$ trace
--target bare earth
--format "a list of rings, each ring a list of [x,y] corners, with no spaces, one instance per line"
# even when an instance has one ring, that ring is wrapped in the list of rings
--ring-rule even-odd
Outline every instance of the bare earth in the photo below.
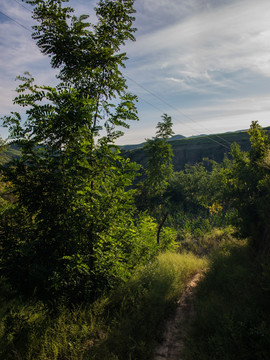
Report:
[[[164,340],[162,344],[157,348],[155,353],[154,360],[182,360],[181,352],[184,346],[185,336],[184,330],[181,325],[186,321],[194,316],[194,311],[192,299],[193,299],[194,291],[195,288],[202,275],[198,272],[191,280],[188,284],[184,292],[181,297],[178,301],[178,304],[174,318],[170,319],[167,323],[164,335]]]

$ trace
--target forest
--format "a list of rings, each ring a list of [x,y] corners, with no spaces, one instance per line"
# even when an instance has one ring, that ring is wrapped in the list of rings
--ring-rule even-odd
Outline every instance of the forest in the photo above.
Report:
[[[166,113],[157,120],[156,133],[142,145],[147,156],[144,167],[124,156],[115,142],[132,121],[139,121],[136,107],[137,97],[129,92],[122,71],[128,56],[122,49],[127,41],[134,41],[134,0],[99,0],[95,9],[97,22],[90,24],[87,15],[75,16],[72,8],[63,5],[68,0],[26,0],[33,10],[33,18],[36,22],[32,36],[41,52],[50,58],[52,68],[58,69],[58,86],[38,85],[29,71],[17,77],[19,83],[14,103],[22,112],[15,111],[1,119],[9,131],[8,141],[1,140],[0,207],[0,359],[47,360],[89,359],[136,360],[153,359],[156,346],[162,341],[165,320],[174,312],[177,301],[191,277],[198,272],[203,275],[196,291],[195,304],[196,314],[190,323],[182,324],[186,329],[186,345],[182,355],[185,360],[228,359],[270,359],[270,137],[257,121],[252,122],[248,131],[250,150],[242,150],[237,142],[232,144],[229,152],[220,163],[206,158],[179,171],[174,170],[172,144],[168,141],[173,135],[173,119]],[[20,149],[19,155],[11,160],[4,156],[11,142]]]

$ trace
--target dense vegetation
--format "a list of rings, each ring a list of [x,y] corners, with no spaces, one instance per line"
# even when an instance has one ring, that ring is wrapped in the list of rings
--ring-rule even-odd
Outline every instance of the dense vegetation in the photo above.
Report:
[[[121,70],[127,55],[120,51],[127,40],[133,40],[133,0],[100,0],[96,7],[97,23],[89,24],[85,15],[78,17],[72,15],[73,9],[61,6],[64,0],[28,0],[33,7],[33,17],[37,22],[33,36],[42,53],[51,57],[51,66],[59,70],[57,87],[37,86],[29,72],[19,77],[20,83],[14,103],[26,109],[25,116],[16,111],[4,118],[4,125],[9,128],[10,139],[20,146],[21,156],[1,165],[0,192],[0,303],[0,359],[151,359],[156,344],[161,340],[164,319],[170,314],[190,277],[198,271],[207,271],[198,291],[197,318],[189,334],[189,351],[185,351],[187,359],[230,359],[237,358],[269,358],[270,316],[269,312],[270,206],[270,138],[255,121],[249,129],[250,151],[244,151],[236,144],[232,145],[230,156],[219,163],[207,159],[178,172],[174,172],[172,144],[167,140],[173,135],[171,117],[165,114],[157,125],[156,135],[144,144],[148,159],[144,169],[123,156],[114,142],[122,133],[118,127],[128,127],[128,120],[138,120],[135,104],[136,97],[128,92]],[[5,151],[5,144],[1,142],[1,151]],[[249,345],[247,353],[246,337]]]

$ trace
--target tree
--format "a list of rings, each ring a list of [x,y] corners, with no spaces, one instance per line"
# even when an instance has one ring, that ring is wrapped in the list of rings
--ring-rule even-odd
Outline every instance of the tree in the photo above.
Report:
[[[159,218],[159,225],[157,237],[157,243],[159,243],[159,235],[162,227],[168,215],[168,211],[166,209],[166,200],[164,197],[165,191],[169,183],[169,180],[173,173],[172,159],[173,155],[172,147],[168,142],[169,137],[173,135],[171,118],[166,114],[162,116],[163,122],[158,122],[157,127],[156,136],[151,139],[147,139],[144,147],[147,152],[148,160],[145,172],[146,176],[144,183],[139,185],[139,190],[140,194],[139,197],[143,202],[143,206],[150,210],[155,216]]]
[[[161,196],[168,185],[168,181],[171,176],[173,172],[172,160],[173,154],[172,147],[167,141],[174,133],[172,130],[172,122],[171,118],[166,113],[162,117],[164,122],[158,122],[157,127],[156,135],[154,138],[146,140],[145,148],[147,152],[148,156],[146,171],[146,175],[147,177],[145,182],[146,186],[150,188],[153,195]]]
[[[176,208],[180,206],[185,212],[194,214],[195,215],[208,208],[209,194],[211,190],[210,185],[210,173],[205,167],[202,163],[198,163],[192,166],[187,164],[184,170],[175,173],[171,180],[169,185],[168,190],[171,196],[171,202],[176,204]]]
[[[157,126],[156,137],[164,140],[168,140],[174,133],[172,129],[173,124],[172,122],[172,118],[166,114],[164,114],[161,116],[163,120],[162,122],[158,122]]]
[[[82,300],[86,295],[90,299],[103,288],[112,284],[117,277],[116,273],[108,273],[102,269],[102,254],[109,250],[118,261],[122,261],[125,244],[111,237],[112,229],[117,228],[122,237],[132,221],[132,193],[125,188],[131,184],[137,170],[137,166],[122,158],[113,141],[122,134],[116,127],[128,127],[127,120],[138,120],[135,104],[136,97],[128,93],[124,78],[120,70],[127,58],[120,50],[127,40],[134,40],[133,15],[133,0],[100,0],[96,9],[98,22],[93,25],[86,21],[89,16],[74,17],[72,8],[61,6],[67,0],[28,0],[29,4],[33,5],[33,17],[39,24],[34,27],[33,37],[41,51],[50,57],[52,67],[60,70],[58,75],[59,83],[56,88],[36,85],[32,76],[28,72],[17,78],[22,82],[17,89],[18,94],[14,103],[26,108],[26,122],[17,111],[4,118],[4,123],[9,129],[11,138],[17,141],[22,151],[22,157],[3,168],[5,179],[12,182],[18,199],[16,211],[6,214],[7,219],[1,231],[1,262],[2,272],[14,287],[29,297],[34,293],[43,299],[64,294],[72,301]],[[99,131],[103,128],[106,133],[102,137]]]
[[[4,181],[2,173],[0,171],[0,215],[2,215],[8,207],[10,207],[13,200],[9,193],[11,186],[11,184],[5,181]],[[4,163],[5,161],[5,157],[4,153],[7,147],[5,142],[0,136],[0,165]]]
[[[270,150],[270,136],[266,134],[257,121],[253,121],[248,132],[250,136],[251,148],[250,152],[243,152],[237,144],[232,145],[232,166],[228,174],[225,191],[225,196],[238,211],[241,222],[241,230],[243,235],[251,238],[253,247],[260,254],[270,252],[270,230],[269,223],[270,209],[269,205],[270,195],[270,173],[268,165],[268,161]]]

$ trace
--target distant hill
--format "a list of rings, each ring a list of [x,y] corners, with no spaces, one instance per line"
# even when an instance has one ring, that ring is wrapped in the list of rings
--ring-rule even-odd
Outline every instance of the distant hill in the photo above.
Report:
[[[231,144],[235,142],[239,144],[242,150],[246,151],[250,149],[249,136],[246,129],[243,131],[231,132],[212,135],[201,135],[196,137],[182,138],[176,140],[170,139],[174,154],[173,161],[174,170],[177,171],[183,170],[187,164],[192,165],[201,161],[205,158],[219,162],[223,160],[225,155],[229,153]],[[133,161],[139,163],[145,167],[147,162],[147,152],[142,147],[138,148],[135,148],[128,150],[123,149],[122,153],[124,157],[129,158]],[[270,134],[270,127],[268,127],[263,129]]]
[[[15,144],[9,144],[4,151],[0,153],[0,164],[6,163],[15,158],[19,158],[21,154],[21,153],[18,146]]]
[[[121,150],[133,150],[138,148],[142,148],[144,146],[145,142],[137,144],[125,145],[121,145],[119,146]]]
[[[174,154],[173,160],[174,170],[177,171],[183,170],[186,164],[193,165],[198,162],[201,162],[205,157],[215,161],[220,162],[224,159],[225,154],[229,155],[231,144],[235,142],[239,144],[242,150],[246,151],[250,149],[249,135],[246,130],[241,131],[210,135],[202,135],[189,137],[185,137],[182,135],[176,135],[169,139],[172,146]],[[129,158],[133,161],[145,166],[147,162],[147,153],[143,148],[144,143],[120,146],[122,154],[125,158]],[[20,151],[16,144],[10,144],[7,149],[0,154],[0,163],[7,162],[14,158],[18,158],[20,155]],[[263,129],[270,134],[270,126]]]
[[[175,135],[168,139],[169,142],[172,141],[183,139],[186,137],[182,135]]]
[[[142,148],[145,144],[145,142],[142,143],[129,145],[119,145],[120,149],[127,150],[133,150],[138,148]],[[182,135],[175,135],[171,137],[168,141],[173,141],[181,139],[183,139],[186,137]]]

